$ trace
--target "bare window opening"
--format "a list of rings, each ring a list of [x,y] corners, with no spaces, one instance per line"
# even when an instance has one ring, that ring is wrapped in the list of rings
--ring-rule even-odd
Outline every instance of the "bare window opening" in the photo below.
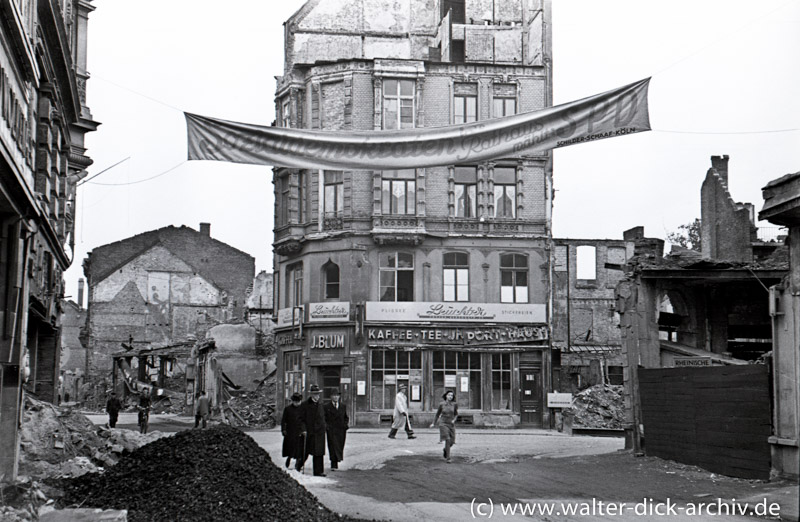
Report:
[[[339,266],[329,260],[323,267],[323,272],[325,280],[325,299],[338,299],[340,295],[340,273]]]
[[[595,246],[583,245],[577,247],[577,279],[582,280],[587,280],[592,281],[596,279],[596,250]]]

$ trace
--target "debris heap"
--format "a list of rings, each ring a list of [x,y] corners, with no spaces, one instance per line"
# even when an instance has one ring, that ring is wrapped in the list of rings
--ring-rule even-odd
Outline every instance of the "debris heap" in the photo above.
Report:
[[[95,425],[85,416],[69,408],[57,407],[26,395],[24,416],[20,436],[20,473],[33,477],[62,477],[77,476],[87,472],[96,471],[98,466],[109,466],[115,464],[121,455],[159,438],[165,435],[157,432],[144,435],[128,430],[107,428]]]
[[[173,437],[162,438],[123,457],[118,464],[101,474],[89,474],[62,482],[65,493],[62,503],[65,507],[79,504],[85,507],[129,509],[129,521],[210,521],[231,520],[242,521],[285,520],[352,520],[334,513],[322,506],[316,498],[272,462],[267,452],[262,449],[247,435],[232,427],[220,425],[208,429],[181,431]]]
[[[268,429],[272,428],[276,425],[275,416],[275,403],[276,383],[274,374],[260,383],[256,390],[232,396],[228,401],[226,407],[234,411],[237,415],[232,415],[229,420],[233,426],[246,426],[251,428]]]
[[[625,418],[624,402],[622,396],[623,386],[617,385],[598,384],[582,391],[575,396],[572,402],[572,406],[563,410],[565,422],[571,422],[573,428],[593,428],[620,429],[624,428]]]

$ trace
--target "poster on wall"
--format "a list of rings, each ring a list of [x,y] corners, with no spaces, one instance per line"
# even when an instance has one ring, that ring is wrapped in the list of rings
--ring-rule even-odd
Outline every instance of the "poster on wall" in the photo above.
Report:
[[[361,396],[366,395],[366,382],[364,381],[358,381],[357,384],[357,395]]]
[[[456,375],[445,375],[445,387],[448,388],[455,388],[456,386]]]
[[[413,401],[417,402],[421,401],[421,386],[416,384],[415,384],[411,386],[411,401]]]
[[[460,392],[468,392],[469,390],[469,378],[465,376],[461,376],[463,377],[460,377]]]

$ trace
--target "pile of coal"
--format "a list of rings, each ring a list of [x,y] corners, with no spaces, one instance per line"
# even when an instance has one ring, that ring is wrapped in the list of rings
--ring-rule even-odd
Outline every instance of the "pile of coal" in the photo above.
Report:
[[[221,425],[206,429],[187,430],[146,445],[123,457],[118,463],[101,474],[88,474],[61,482],[65,493],[60,504],[64,507],[80,506],[129,510],[129,521],[177,521],[352,520],[334,513],[322,506],[314,496],[273,463],[268,454],[247,435],[232,427]]]

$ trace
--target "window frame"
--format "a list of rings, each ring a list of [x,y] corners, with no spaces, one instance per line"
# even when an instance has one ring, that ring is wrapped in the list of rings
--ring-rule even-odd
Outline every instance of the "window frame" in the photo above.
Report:
[[[389,170],[381,172],[381,215],[392,216],[416,216],[417,202],[417,182],[416,169],[402,169],[400,170]],[[403,194],[402,199],[404,209],[400,212],[395,199],[395,187],[402,187]]]
[[[414,257],[413,253],[398,251],[392,251],[390,252],[380,252],[378,266],[379,273],[378,282],[379,287],[378,292],[378,299],[382,302],[413,302],[415,290],[415,274]],[[410,274],[409,299],[398,299],[400,292],[400,287],[399,282],[401,273],[406,274],[403,278],[404,280],[407,276],[408,271]],[[411,266],[400,267],[400,255],[407,256],[411,261]],[[384,256],[392,254],[394,266],[383,266]],[[384,284],[385,279],[384,274],[393,273],[392,286]],[[393,299],[384,299],[385,293],[389,289],[393,290]]]
[[[323,203],[322,201],[323,215],[326,217],[341,217],[343,214],[344,198],[344,175],[343,171],[329,171],[327,170],[323,172]],[[333,210],[328,210],[329,203],[333,205]],[[329,188],[333,190],[329,198]]]
[[[513,376],[513,361],[512,354],[507,352],[491,353],[491,411],[512,411],[514,407],[512,380]],[[504,400],[508,407],[506,408],[496,406],[495,396],[496,384],[499,380],[500,397],[496,404],[503,404]],[[499,359],[500,363],[499,368],[496,362]],[[507,364],[504,364],[504,359],[507,359]],[[496,379],[499,375],[500,379]]]
[[[303,261],[286,266],[286,271],[287,275],[286,280],[286,290],[285,303],[287,308],[292,308],[303,305],[303,281],[304,277],[303,270]]]
[[[410,379],[397,379],[399,375],[410,377],[412,372],[418,372],[418,376],[423,374],[423,359],[421,350],[405,351],[375,348],[370,350],[369,363],[370,387],[369,403],[372,410],[394,410],[398,380],[410,386]],[[414,401],[408,400],[408,410],[422,411],[422,401]],[[376,387],[381,389],[381,404],[376,404]],[[386,383],[386,374],[394,375],[394,385]],[[379,366],[377,363],[377,354],[381,354]],[[388,365],[388,359],[395,359]],[[401,357],[406,358],[403,363]],[[394,357],[386,357],[390,355]]]
[[[382,130],[398,130],[416,127],[416,80],[407,78],[384,78],[381,86],[382,106]],[[411,120],[410,124],[403,125],[403,108],[409,108],[410,102]],[[392,120],[389,115],[390,102],[396,102],[396,110],[394,116],[395,121],[391,126],[386,123]],[[403,85],[405,81],[411,84],[411,94],[403,94]],[[395,82],[395,91],[392,93],[387,93],[388,87],[392,82]]]
[[[452,350],[431,350],[431,381],[434,398],[440,397],[446,390],[455,392],[456,402],[461,410],[483,410],[483,357],[481,352],[458,351]],[[465,373],[469,380],[469,391],[465,393],[459,393],[460,387],[460,379]],[[445,386],[447,375],[456,375],[456,389]],[[462,367],[462,363],[466,361],[466,365]],[[451,365],[451,361],[456,364]]]
[[[518,253],[508,253],[500,255],[500,303],[528,303],[530,299],[529,257],[527,255]],[[512,285],[503,285],[504,274],[511,274]],[[507,300],[503,289],[510,286],[512,290],[511,300]],[[525,274],[525,286],[517,284],[519,278],[519,274]],[[518,294],[518,288],[524,288],[524,298]],[[517,266],[518,261],[523,258],[525,262],[524,266]],[[511,265],[504,264],[504,260],[511,259]]]
[[[469,296],[470,292],[469,283],[469,254],[465,252],[447,252],[443,254],[442,276],[443,292],[442,297],[444,302],[470,302]],[[448,287],[451,287],[453,292],[453,298],[448,300]],[[448,285],[448,272],[451,271],[453,283]],[[466,283],[461,283],[460,279],[466,276]],[[464,289],[465,295],[461,296],[461,289]],[[460,263],[462,260],[458,256],[463,256],[464,263]],[[450,256],[452,261],[447,260]]]
[[[339,266],[330,260],[322,266],[324,282],[323,287],[323,299],[328,300],[336,300],[340,299],[341,293],[341,271]],[[336,274],[336,278],[335,282],[331,281],[330,277],[332,268],[335,268]],[[335,286],[335,295],[329,292]]]

